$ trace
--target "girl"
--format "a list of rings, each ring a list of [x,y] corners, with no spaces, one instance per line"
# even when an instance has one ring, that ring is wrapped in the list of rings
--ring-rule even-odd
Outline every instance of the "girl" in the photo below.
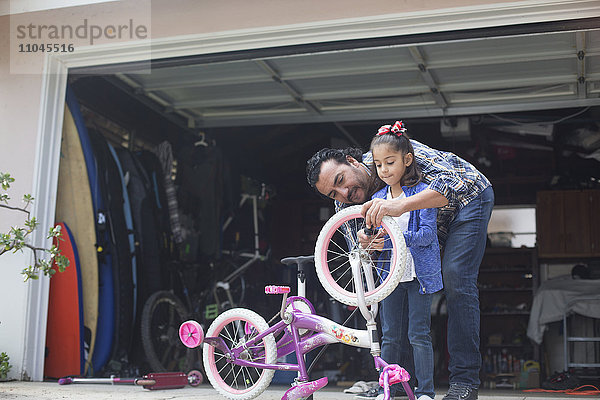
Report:
[[[405,272],[398,286],[392,294],[382,301],[380,311],[383,336],[382,345],[382,358],[389,363],[398,363],[401,351],[400,345],[402,333],[408,331],[408,338],[413,350],[417,387],[415,391],[418,400],[430,400],[435,398],[433,376],[434,372],[433,351],[430,334],[430,310],[433,293],[442,289],[441,259],[437,235],[437,208],[431,208],[412,211],[394,218],[402,229],[408,249]],[[404,196],[411,196],[428,187],[421,180],[421,173],[414,160],[414,151],[402,122],[398,121],[393,125],[382,126],[372,140],[370,148],[373,156],[373,169],[379,179],[385,183],[385,187],[375,193],[372,198],[391,199]],[[408,319],[403,313],[408,312]]]

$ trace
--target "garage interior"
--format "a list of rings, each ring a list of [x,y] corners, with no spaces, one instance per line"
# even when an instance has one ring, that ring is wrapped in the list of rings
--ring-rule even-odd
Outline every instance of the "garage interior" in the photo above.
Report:
[[[254,251],[252,216],[248,201],[239,211],[237,206],[243,193],[258,195],[259,252],[268,256],[246,270],[246,304],[267,317],[276,312],[280,304],[267,304],[261,285],[293,282],[296,276],[279,262],[282,257],[311,254],[321,226],[334,211],[330,201],[318,197],[306,183],[304,166],[312,154],[324,147],[357,147],[366,150],[378,126],[403,119],[412,138],[438,149],[453,152],[474,164],[493,183],[497,208],[508,210],[537,207],[537,247],[517,248],[490,240],[480,275],[482,318],[482,382],[489,387],[517,387],[526,361],[540,362],[539,374],[519,387],[535,387],[558,371],[575,368],[583,380],[600,377],[600,324],[597,319],[573,315],[568,323],[582,327],[596,341],[568,344],[573,360],[563,369],[562,321],[551,324],[541,345],[533,343],[525,335],[535,292],[546,279],[570,273],[574,265],[585,264],[592,279],[600,279],[600,37],[597,19],[502,27],[224,53],[152,61],[150,69],[135,64],[71,70],[69,82],[81,106],[87,128],[101,134],[110,144],[135,152],[143,149],[154,152],[166,140],[172,148],[174,185],[179,190],[192,183],[207,159],[218,161],[218,196],[211,192],[221,225],[233,215],[233,236],[225,234],[218,240],[201,235],[198,200],[210,187],[188,188],[197,197],[179,197],[182,221],[193,221],[184,253],[179,242],[169,256],[197,266],[194,279],[205,280],[207,269],[211,278],[228,252]],[[370,365],[362,369],[360,351],[335,346],[316,363],[315,369],[339,381],[366,380]],[[447,384],[443,303],[441,299],[434,313],[432,334],[436,351],[436,384]],[[309,297],[323,314],[344,320],[350,313],[331,302],[314,276],[309,276]],[[594,198],[590,204],[569,197],[573,192]],[[149,365],[131,363],[130,367],[143,370]],[[540,215],[540,203],[544,203],[547,214]],[[565,206],[557,211],[557,201]]]

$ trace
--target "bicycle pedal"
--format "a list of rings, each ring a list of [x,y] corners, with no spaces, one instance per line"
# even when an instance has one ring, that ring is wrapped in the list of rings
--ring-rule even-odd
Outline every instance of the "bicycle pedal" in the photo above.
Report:
[[[328,377],[324,377],[315,381],[311,381],[297,384],[286,391],[282,397],[282,400],[297,400],[306,398],[318,390],[327,385],[328,381]]]

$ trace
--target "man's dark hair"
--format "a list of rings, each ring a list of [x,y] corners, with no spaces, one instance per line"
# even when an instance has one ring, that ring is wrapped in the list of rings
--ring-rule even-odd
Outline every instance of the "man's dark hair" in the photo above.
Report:
[[[350,165],[346,158],[349,155],[356,159],[357,161],[362,162],[362,150],[355,148],[338,149],[324,148],[315,153],[307,162],[306,171],[307,181],[312,188],[316,190],[316,183],[318,182],[322,163],[331,159],[335,160],[338,164],[346,164]]]

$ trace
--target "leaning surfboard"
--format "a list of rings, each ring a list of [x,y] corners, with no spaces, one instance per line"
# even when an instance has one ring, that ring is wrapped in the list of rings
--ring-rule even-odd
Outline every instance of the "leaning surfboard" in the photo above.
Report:
[[[97,241],[94,223],[94,212],[84,156],[76,126],[69,109],[65,107],[60,159],[56,212],[56,220],[65,222],[69,227],[77,246],[81,268],[84,324],[84,339],[86,350],[86,372],[88,372],[95,344],[98,315],[98,292],[99,288],[97,251],[95,245]]]
[[[55,238],[54,244],[69,261],[69,265],[63,273],[55,273],[50,282],[48,312],[46,340],[46,355],[44,369],[45,377],[57,378],[68,375],[81,375],[84,371],[83,318],[83,308],[80,267],[79,259],[76,244],[66,224],[60,223],[62,235],[59,239]],[[55,264],[53,268],[58,269]]]
[[[105,205],[100,190],[99,172],[86,126],[77,100],[71,88],[68,85],[66,99],[68,107],[73,117],[81,143],[85,161],[94,211],[96,235],[97,240],[96,245],[98,260],[99,291],[98,300],[98,319],[95,346],[92,356],[92,372],[95,374],[101,371],[109,359],[111,353],[115,328],[114,291],[112,265],[112,254],[105,252],[109,240],[106,225]]]

